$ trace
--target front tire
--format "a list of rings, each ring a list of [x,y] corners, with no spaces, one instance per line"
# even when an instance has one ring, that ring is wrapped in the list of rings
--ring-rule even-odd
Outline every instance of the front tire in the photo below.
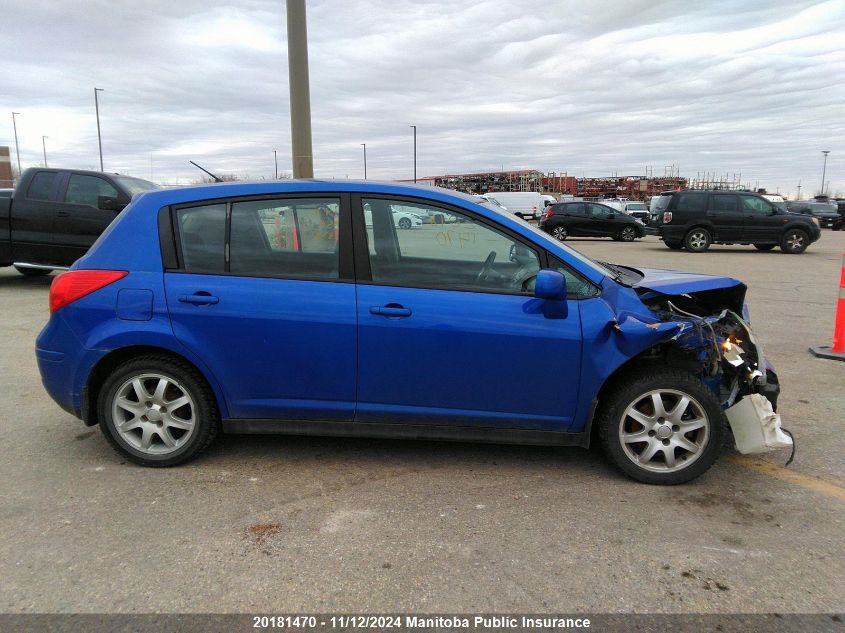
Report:
[[[621,472],[638,481],[649,484],[670,485],[685,483],[703,474],[718,458],[726,436],[726,422],[724,414],[714,395],[698,378],[683,370],[647,368],[639,373],[630,373],[616,382],[602,398],[596,421],[601,444],[607,457]]]
[[[785,253],[792,254],[800,254],[805,251],[809,244],[809,237],[806,232],[799,229],[791,229],[785,233],[781,241],[780,246],[781,250]]]
[[[638,236],[637,230],[634,228],[629,226],[622,228],[618,236],[620,241],[627,242],[631,242],[635,240]]]
[[[712,242],[712,236],[708,230],[700,227],[693,229],[687,233],[684,242],[686,249],[691,252],[697,253],[706,251]]]
[[[552,237],[553,237],[559,241],[565,241],[568,236],[568,231],[566,227],[562,225],[559,225],[552,228],[550,233]]]
[[[28,277],[40,277],[45,276],[53,272],[52,269],[31,268],[14,266],[15,270],[22,275]]]
[[[201,374],[186,362],[161,355],[149,355],[130,360],[117,368],[104,383],[98,398],[98,412],[101,430],[108,441],[117,452],[131,461],[144,466],[157,467],[172,466],[190,460],[208,447],[218,433],[220,420],[213,393]]]

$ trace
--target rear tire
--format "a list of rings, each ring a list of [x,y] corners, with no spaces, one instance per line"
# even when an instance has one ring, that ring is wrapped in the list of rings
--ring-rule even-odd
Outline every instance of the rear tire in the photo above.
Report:
[[[132,462],[149,467],[163,467],[176,465],[192,459],[208,447],[219,431],[220,419],[214,395],[203,376],[186,362],[163,355],[147,355],[131,360],[118,367],[103,384],[97,400],[99,422],[103,435],[117,452]]]
[[[45,276],[53,272],[52,269],[31,268],[14,266],[15,270],[22,275],[28,277],[40,277]]]
[[[775,248],[776,245],[772,244],[754,244],[753,246],[758,250],[766,252],[766,251],[770,251]]]
[[[800,254],[805,251],[809,244],[809,237],[807,233],[799,229],[791,229],[786,232],[782,238],[780,245],[781,250],[785,253],[792,254]]]
[[[698,227],[689,231],[685,237],[684,244],[687,250],[695,253],[704,252],[708,249],[712,242],[712,236],[708,230],[700,227]]]
[[[718,458],[727,434],[725,416],[713,393],[694,375],[678,369],[649,368],[624,374],[602,397],[596,421],[600,442],[607,457],[622,473],[638,481],[649,484],[670,485],[685,483],[703,474]]]

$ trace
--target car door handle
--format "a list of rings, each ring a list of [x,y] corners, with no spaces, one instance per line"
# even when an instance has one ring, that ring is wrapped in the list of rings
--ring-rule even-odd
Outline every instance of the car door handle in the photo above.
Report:
[[[69,212],[65,211],[58,211],[56,214],[57,217],[69,217]]]
[[[411,310],[398,304],[388,304],[384,306],[371,306],[369,310],[371,314],[376,315],[390,317],[406,317],[411,316],[412,312]]]
[[[192,295],[183,295],[179,297],[179,302],[195,305],[210,305],[219,303],[219,298],[206,293],[196,293]]]

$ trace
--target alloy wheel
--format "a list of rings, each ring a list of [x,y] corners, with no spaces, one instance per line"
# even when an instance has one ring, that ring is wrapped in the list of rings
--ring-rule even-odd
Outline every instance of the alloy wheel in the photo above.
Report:
[[[636,232],[632,227],[626,227],[621,230],[620,236],[620,240],[629,242],[632,241],[636,238]]]
[[[661,389],[650,391],[637,397],[626,409],[619,422],[619,438],[625,455],[640,468],[654,472],[667,473],[687,468],[701,456],[708,442],[710,434],[710,422],[701,404],[689,395],[677,390]]]
[[[195,412],[196,408],[193,398],[186,388],[170,377],[157,373],[146,373],[129,378],[118,389],[112,402],[112,414],[116,431],[122,440],[137,450],[147,454],[160,455],[172,453],[184,445],[192,435],[196,426]]]
[[[568,235],[566,227],[562,226],[558,226],[553,228],[551,234],[554,238],[560,241],[565,241]]]

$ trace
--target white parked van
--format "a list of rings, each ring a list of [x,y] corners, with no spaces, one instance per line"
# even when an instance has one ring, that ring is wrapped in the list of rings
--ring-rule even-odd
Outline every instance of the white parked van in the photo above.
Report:
[[[484,197],[494,200],[516,215],[525,219],[536,219],[542,214],[546,206],[543,194],[532,192],[489,192],[484,194]]]

